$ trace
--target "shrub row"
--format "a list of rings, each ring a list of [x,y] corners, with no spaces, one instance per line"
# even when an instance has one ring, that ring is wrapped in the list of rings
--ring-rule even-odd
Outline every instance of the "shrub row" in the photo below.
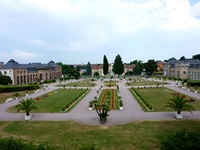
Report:
[[[45,80],[44,83],[55,83],[57,81],[54,79],[50,80]]]
[[[33,84],[35,85],[28,85],[14,86],[0,86],[0,93],[9,92],[23,91],[26,90],[35,90],[39,88],[39,85],[37,84]]]
[[[200,86],[200,81],[190,81],[186,84],[189,86]]]
[[[132,90],[143,103],[149,110],[153,110],[152,106],[138,93],[136,89],[132,88],[131,87]]]

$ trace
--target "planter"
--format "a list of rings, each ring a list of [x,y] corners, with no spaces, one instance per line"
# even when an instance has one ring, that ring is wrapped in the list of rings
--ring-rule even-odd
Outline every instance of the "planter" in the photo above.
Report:
[[[15,100],[18,100],[18,97],[15,97]]]
[[[187,90],[190,91],[190,89]]]
[[[100,123],[102,124],[106,124],[107,118],[103,117],[100,117]]]
[[[197,91],[194,91],[194,93],[197,93]]]
[[[27,97],[29,94],[26,94]]]
[[[93,108],[91,107],[89,107],[89,111],[92,111]]]
[[[183,118],[182,114],[177,114],[176,112],[176,118],[178,119],[182,119]]]
[[[29,116],[25,115],[25,120],[31,120],[32,118],[32,114],[28,115]]]
[[[120,110],[123,110],[123,106],[118,108],[120,108]]]

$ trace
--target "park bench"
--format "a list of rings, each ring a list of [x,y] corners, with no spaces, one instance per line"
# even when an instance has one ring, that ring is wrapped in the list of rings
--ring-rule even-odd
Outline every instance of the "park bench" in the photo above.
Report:
[[[13,101],[15,99],[11,98],[9,98],[5,101],[7,102],[5,103]]]

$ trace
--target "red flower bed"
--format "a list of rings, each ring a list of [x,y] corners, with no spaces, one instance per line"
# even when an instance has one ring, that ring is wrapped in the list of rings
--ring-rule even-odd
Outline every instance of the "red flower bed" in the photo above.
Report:
[[[115,91],[116,90],[112,89],[112,95],[111,108],[114,109],[115,107]]]
[[[100,102],[101,104],[104,103],[105,98],[107,91],[106,89],[103,94],[103,96]]]
[[[42,99],[38,97],[34,99],[36,100],[37,101],[38,101]]]

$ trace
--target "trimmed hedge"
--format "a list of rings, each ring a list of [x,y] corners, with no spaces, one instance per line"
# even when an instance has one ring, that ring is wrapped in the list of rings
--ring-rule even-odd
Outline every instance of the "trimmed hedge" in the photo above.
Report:
[[[199,86],[200,88],[200,81],[196,81],[192,80],[194,81],[189,81],[187,84],[187,85],[192,86]]]
[[[39,85],[35,84],[33,85],[28,85],[14,86],[0,86],[0,93],[9,92],[23,91],[26,90],[34,90],[39,88]]]

